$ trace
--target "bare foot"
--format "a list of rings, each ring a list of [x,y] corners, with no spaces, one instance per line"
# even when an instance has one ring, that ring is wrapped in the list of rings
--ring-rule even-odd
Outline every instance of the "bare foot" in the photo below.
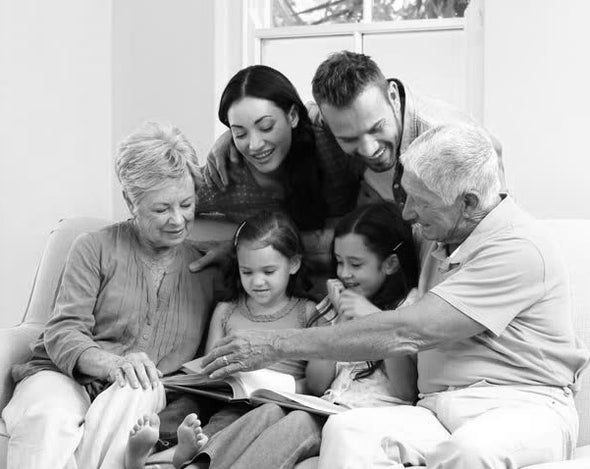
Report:
[[[125,469],[143,469],[147,459],[151,453],[156,442],[159,436],[159,429],[160,421],[156,413],[149,415],[145,415],[139,419],[131,430],[125,454]]]
[[[204,447],[208,440],[208,437],[203,433],[200,422],[196,414],[192,413],[187,415],[177,430],[178,442],[173,458],[173,464],[175,468],[179,468],[184,463],[185,463],[191,459]]]

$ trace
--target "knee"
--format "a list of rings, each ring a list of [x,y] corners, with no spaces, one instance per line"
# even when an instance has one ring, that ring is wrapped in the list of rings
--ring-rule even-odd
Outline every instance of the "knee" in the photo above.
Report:
[[[283,420],[290,425],[295,425],[304,424],[313,420],[313,416],[309,413],[305,411],[299,410],[293,410],[286,415]]]
[[[285,417],[287,414],[283,408],[276,404],[272,403],[267,403],[255,409],[258,417],[268,421],[268,420],[273,421],[277,421]]]
[[[476,439],[466,435],[453,435],[451,438],[441,443],[426,457],[427,467],[435,469],[450,468],[468,468],[472,469],[487,468],[501,468],[506,467],[506,462],[500,453],[497,447],[481,439]]]
[[[85,409],[75,407],[59,399],[49,399],[41,402],[33,403],[26,409],[21,418],[17,425],[22,424],[29,426],[63,428],[67,426],[77,427],[83,423],[85,415]]]
[[[350,433],[350,429],[357,429],[356,419],[350,415],[350,412],[346,412],[339,414],[331,415],[323,426],[322,432],[323,438],[334,437],[332,438],[337,438],[342,435]]]

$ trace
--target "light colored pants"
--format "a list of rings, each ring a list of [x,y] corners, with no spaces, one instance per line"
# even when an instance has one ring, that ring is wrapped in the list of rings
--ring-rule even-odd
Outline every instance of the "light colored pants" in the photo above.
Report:
[[[323,430],[319,469],[356,468],[354,469],[384,467],[400,469],[409,465],[425,465],[430,469],[513,469],[539,463],[564,460],[572,457],[577,438],[578,420],[571,391],[567,389],[536,386],[519,387],[505,386],[492,386],[485,383],[479,383],[470,387],[430,394],[422,397],[417,406],[400,406],[352,410],[330,417]]]
[[[8,446],[7,469],[124,469],[124,454],[130,430],[141,415],[161,411],[165,406],[165,394],[162,385],[153,390],[134,390],[129,385],[122,388],[115,384],[104,391],[91,403],[89,397],[84,388],[66,375],[51,371],[41,371],[17,384],[12,398],[2,413],[10,438]]]

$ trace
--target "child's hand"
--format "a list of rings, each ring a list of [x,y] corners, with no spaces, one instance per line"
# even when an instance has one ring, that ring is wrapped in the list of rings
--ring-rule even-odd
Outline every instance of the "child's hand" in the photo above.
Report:
[[[339,294],[339,299],[338,308],[340,321],[345,321],[363,317],[381,311],[378,307],[373,304],[365,297],[360,294],[348,289],[346,289]]]
[[[340,296],[341,292],[345,290],[345,288],[343,284],[340,280],[336,279],[327,279],[327,288],[328,296],[332,305],[333,305],[337,312],[340,312],[339,306]]]

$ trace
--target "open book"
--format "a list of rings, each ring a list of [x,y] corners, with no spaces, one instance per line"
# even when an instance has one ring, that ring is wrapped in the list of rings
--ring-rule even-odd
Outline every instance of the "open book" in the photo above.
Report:
[[[166,388],[177,391],[207,396],[229,402],[244,401],[254,405],[270,402],[284,407],[303,410],[322,415],[329,415],[341,412],[347,409],[315,396],[296,393],[296,385],[295,380],[292,376],[267,369],[263,369],[249,372],[239,372],[222,380],[212,380],[204,374],[200,363],[201,359],[197,359],[183,365],[181,369],[184,373],[163,378],[163,383]]]

